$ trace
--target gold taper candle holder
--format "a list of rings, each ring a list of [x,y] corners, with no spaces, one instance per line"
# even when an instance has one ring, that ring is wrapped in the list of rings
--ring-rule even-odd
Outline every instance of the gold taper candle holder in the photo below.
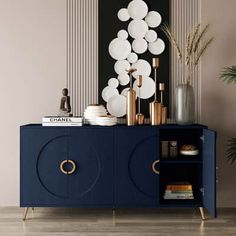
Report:
[[[161,102],[160,104],[157,100],[157,68],[158,68],[160,63],[159,58],[153,58],[152,61],[152,66],[154,70],[154,74],[155,88],[155,96],[154,101],[149,104],[150,118],[150,124],[153,125],[160,125],[161,123]]]
[[[136,122],[136,93],[134,89],[133,90],[132,77],[132,73],[136,71],[138,69],[132,68],[131,68],[128,70],[127,71],[130,77],[130,87],[128,91],[127,92],[127,117],[126,115],[127,125],[130,126],[134,126]]]
[[[155,70],[156,69],[159,67],[159,58],[153,58],[152,61],[152,66]]]
[[[149,104],[150,116],[150,124],[153,125],[160,125],[161,123],[161,105],[158,101],[154,101]]]
[[[167,122],[167,107],[163,106],[161,108],[161,124],[166,124]]]
[[[161,96],[161,105],[163,105],[163,93],[165,89],[165,84],[163,83],[159,83],[159,89]]]
[[[144,123],[144,116],[141,112],[141,104],[140,91],[142,84],[142,77],[140,74],[137,80],[138,94],[138,113],[136,115],[136,121],[138,125],[143,125]]]

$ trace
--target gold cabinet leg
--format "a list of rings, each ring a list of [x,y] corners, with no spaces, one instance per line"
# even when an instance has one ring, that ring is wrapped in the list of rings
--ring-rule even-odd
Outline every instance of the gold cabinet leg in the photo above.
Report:
[[[25,221],[27,216],[28,210],[30,208],[26,207],[24,211],[23,221]]]
[[[199,208],[200,212],[202,221],[203,220],[207,219],[205,217],[205,216],[203,207],[201,207]]]

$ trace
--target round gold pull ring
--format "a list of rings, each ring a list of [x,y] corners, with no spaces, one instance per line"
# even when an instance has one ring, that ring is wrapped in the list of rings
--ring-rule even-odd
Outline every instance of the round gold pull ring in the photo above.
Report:
[[[152,165],[152,170],[155,174],[159,175],[161,173],[157,170],[156,169],[156,164],[157,164],[161,161],[157,160],[153,162]]]
[[[70,175],[74,173],[76,169],[76,165],[74,161],[70,160],[65,160],[63,161],[62,161],[60,165],[60,169],[63,174]],[[70,163],[72,165],[72,169],[70,171],[66,171],[64,168],[64,166],[66,163]]]

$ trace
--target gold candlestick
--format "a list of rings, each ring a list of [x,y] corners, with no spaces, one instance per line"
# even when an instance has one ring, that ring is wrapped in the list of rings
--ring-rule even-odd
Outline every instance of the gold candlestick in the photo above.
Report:
[[[157,70],[159,66],[159,58],[153,58],[152,61],[152,66],[154,70],[154,75],[155,89],[155,102],[157,99],[157,88],[156,90],[157,84]]]
[[[131,68],[128,70],[127,71],[130,77],[130,87],[127,93],[127,117],[126,115],[127,121],[127,125],[130,126],[134,126],[136,121],[136,93],[134,89],[133,90],[132,77],[132,73],[136,71],[138,69]]]
[[[143,125],[144,121],[144,116],[141,112],[141,104],[140,99],[141,101],[140,95],[140,91],[142,84],[142,77],[140,74],[137,80],[138,94],[139,92],[138,97],[138,114],[136,116],[136,121],[138,125]]]
[[[167,107],[163,106],[161,108],[161,124],[166,124],[167,122]]]
[[[159,83],[159,90],[161,94],[161,105],[163,105],[163,93],[165,88],[165,84],[163,83]]]
[[[161,105],[157,100],[157,70],[159,66],[159,58],[153,58],[152,61],[152,66],[154,70],[154,74],[155,88],[155,94],[154,101],[149,104],[150,116],[150,124],[153,125],[160,125],[161,123]]]

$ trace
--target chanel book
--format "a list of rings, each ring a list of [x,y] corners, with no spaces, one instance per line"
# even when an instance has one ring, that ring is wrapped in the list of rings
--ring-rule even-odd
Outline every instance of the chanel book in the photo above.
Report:
[[[82,123],[83,119],[83,117],[68,117],[52,116],[46,116],[42,118],[42,123]]]

